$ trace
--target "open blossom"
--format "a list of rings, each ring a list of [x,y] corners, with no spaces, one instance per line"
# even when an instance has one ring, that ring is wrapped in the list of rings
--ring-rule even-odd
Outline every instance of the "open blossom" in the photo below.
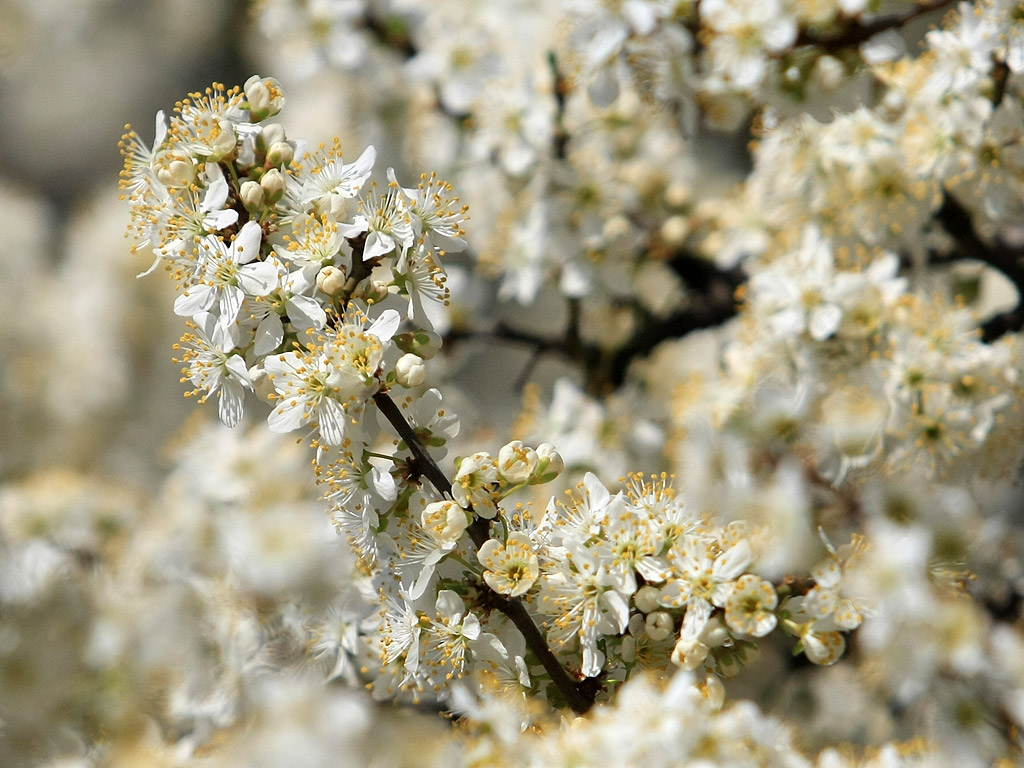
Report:
[[[218,416],[225,425],[235,428],[241,419],[244,405],[245,389],[252,390],[252,383],[243,357],[233,352],[234,343],[217,324],[217,317],[208,313],[200,313],[190,325],[194,332],[185,334],[175,348],[182,351],[183,373],[195,387],[193,394],[203,392],[198,402],[204,402],[212,395],[216,394],[218,401]]]
[[[487,584],[498,593],[514,597],[524,594],[536,583],[539,575],[539,561],[532,541],[526,533],[519,531],[511,532],[504,544],[491,538],[482,545],[477,554],[478,561],[485,567],[484,579]]]
[[[290,432],[304,425],[314,427],[328,445],[340,445],[345,435],[348,412],[351,406],[360,407],[376,388],[375,375],[384,355],[384,346],[390,339],[400,320],[395,310],[387,310],[367,328],[356,322],[343,323],[333,336],[309,345],[305,350],[288,352],[266,359],[264,368],[275,390],[274,400],[278,403],[268,418],[269,427],[275,432]]]
[[[496,512],[491,496],[491,487],[497,480],[497,471],[494,458],[484,452],[479,452],[462,459],[454,479],[452,490],[455,500],[465,508],[473,507],[475,512],[482,517],[493,518]]]
[[[538,466],[539,460],[536,451],[517,440],[509,442],[500,449],[498,456],[498,473],[502,479],[511,484],[516,485],[526,483]]]
[[[303,172],[299,177],[298,203],[304,206],[312,206],[317,213],[324,213],[336,220],[343,219],[348,210],[348,201],[354,199],[369,178],[376,158],[376,150],[371,146],[366,148],[354,162],[347,164],[343,162],[339,146],[335,145],[316,155],[309,156],[303,167]]]
[[[245,224],[228,246],[214,235],[205,236],[200,242],[201,268],[197,283],[186,287],[174,304],[175,313],[184,316],[192,316],[202,312],[215,310],[223,328],[232,325],[236,319],[246,296],[264,296],[276,287],[278,275],[276,265],[265,261],[256,261],[260,253],[261,229],[258,223],[251,221]]]
[[[734,587],[734,583],[750,562],[752,555],[749,543],[743,538],[727,550],[716,552],[716,545],[695,536],[686,536],[673,547],[668,555],[673,572],[662,589],[659,601],[666,607],[686,607],[681,635],[688,638],[697,638],[704,628],[715,607],[724,607]]]
[[[778,598],[771,584],[752,574],[745,574],[736,581],[732,592],[726,600],[725,611],[725,621],[733,631],[754,637],[764,637],[776,627],[777,618],[773,612],[778,603]]]

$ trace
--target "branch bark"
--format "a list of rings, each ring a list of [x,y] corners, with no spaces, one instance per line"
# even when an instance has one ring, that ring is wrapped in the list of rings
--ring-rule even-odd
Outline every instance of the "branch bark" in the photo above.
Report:
[[[541,632],[520,599],[498,594],[482,583],[481,588],[489,592],[489,602],[510,619],[523,635],[528,646],[540,662],[571,708],[578,714],[585,714],[594,704],[594,695],[585,693],[582,686],[576,684],[554,656]],[[374,402],[408,447],[413,455],[413,465],[416,472],[427,479],[444,496],[452,498],[452,486],[403,415],[401,410],[385,391],[378,391],[373,397]],[[488,538],[487,521],[478,517],[468,529],[473,544],[479,549]]]

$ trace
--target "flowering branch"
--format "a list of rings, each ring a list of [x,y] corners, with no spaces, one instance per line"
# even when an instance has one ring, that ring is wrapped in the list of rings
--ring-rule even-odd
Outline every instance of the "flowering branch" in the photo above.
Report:
[[[519,599],[506,597],[481,584],[481,588],[489,593],[488,602],[508,617],[522,634],[528,646],[543,666],[569,706],[579,715],[589,710],[594,702],[594,690],[585,695],[568,675],[551,652],[544,637]],[[388,421],[395,429],[413,454],[413,465],[416,472],[427,478],[442,495],[449,498],[453,497],[451,484],[431,456],[411,426],[404,418],[399,408],[385,391],[380,390],[373,397],[374,402]],[[467,530],[477,550],[488,541],[488,520],[478,516]]]

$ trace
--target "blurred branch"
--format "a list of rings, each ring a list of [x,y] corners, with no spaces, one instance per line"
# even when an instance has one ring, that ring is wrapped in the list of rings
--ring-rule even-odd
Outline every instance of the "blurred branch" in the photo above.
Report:
[[[1000,271],[1012,282],[1018,293],[1018,301],[1015,308],[995,316],[982,325],[983,339],[988,342],[994,341],[1006,333],[1019,331],[1024,325],[1024,265],[1022,261],[1022,249],[1009,247],[999,242],[989,243],[983,240],[975,230],[969,211],[950,193],[946,193],[943,203],[936,215],[938,221],[956,243],[952,259],[976,259]]]
[[[806,29],[800,30],[793,47],[812,45],[819,47],[830,53],[858,46],[881,32],[900,28],[913,20],[930,13],[941,10],[953,5],[955,0],[937,0],[937,2],[921,3],[915,8],[901,15],[880,18],[869,22],[855,20],[836,33],[829,34]]]

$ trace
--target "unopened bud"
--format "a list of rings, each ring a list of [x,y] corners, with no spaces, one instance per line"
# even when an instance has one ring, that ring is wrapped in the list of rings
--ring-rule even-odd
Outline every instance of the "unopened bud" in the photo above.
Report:
[[[239,190],[239,196],[246,209],[251,213],[259,211],[263,208],[264,202],[264,192],[259,182],[250,180],[243,182]]]
[[[381,280],[373,280],[371,281],[365,281],[362,285],[360,292],[360,297],[371,304],[378,303],[386,299],[389,295],[388,284]]]
[[[244,91],[249,105],[251,121],[257,122],[279,113],[284,106],[284,94],[279,82],[272,78],[260,78],[257,74],[247,80],[244,86]]]
[[[284,126],[280,124],[269,124],[262,127],[259,136],[259,140],[263,147],[269,147],[279,142],[284,142],[286,139],[286,132]]]
[[[156,173],[158,180],[167,187],[175,188],[185,186],[193,181],[195,177],[195,166],[187,160],[175,159],[167,160],[165,156],[156,158],[158,167]]]
[[[508,443],[500,449],[498,457],[498,472],[500,477],[512,485],[519,485],[527,482],[538,467],[539,461],[538,455],[534,449],[524,445],[521,441],[516,440]]]
[[[678,182],[672,182],[666,186],[664,193],[664,200],[666,205],[675,209],[680,209],[687,205],[691,199],[691,192],[689,187],[685,184]]]
[[[266,202],[272,205],[279,201],[283,195],[286,189],[286,180],[284,175],[276,168],[272,168],[263,175],[260,180],[260,184],[263,190]]]
[[[266,160],[267,166],[280,167],[288,164],[294,159],[294,149],[291,144],[285,141],[278,141],[271,144],[267,152]]]
[[[564,471],[564,460],[551,443],[543,443],[537,446],[536,451],[539,460],[537,468],[530,481],[531,484],[540,484],[549,482],[554,479]]]
[[[439,335],[431,331],[417,330],[396,335],[393,340],[398,347],[405,352],[410,352],[425,360],[432,359],[441,347],[441,339]]]
[[[404,354],[397,362],[395,368],[396,380],[398,384],[406,388],[413,388],[421,385],[425,381],[426,375],[426,368],[422,359],[414,354]]]
[[[683,245],[690,230],[689,224],[686,217],[678,214],[669,217],[665,220],[660,228],[660,235],[667,245],[677,247]]]
[[[648,614],[645,621],[645,629],[647,634],[653,641],[658,642],[666,639],[674,634],[674,621],[671,615],[664,611],[655,611]]]
[[[227,158],[234,154],[237,143],[237,137],[234,126],[227,118],[217,118],[216,123],[216,130],[212,131],[210,142],[210,152],[207,158],[207,162],[218,162]]]
[[[637,609],[646,614],[657,610],[660,606],[658,599],[660,593],[659,589],[650,585],[644,585],[634,594],[633,601]]]
[[[322,268],[317,275],[316,284],[319,290],[326,294],[333,296],[340,292],[344,286],[346,278],[345,272],[341,269],[332,265],[327,265]]]

